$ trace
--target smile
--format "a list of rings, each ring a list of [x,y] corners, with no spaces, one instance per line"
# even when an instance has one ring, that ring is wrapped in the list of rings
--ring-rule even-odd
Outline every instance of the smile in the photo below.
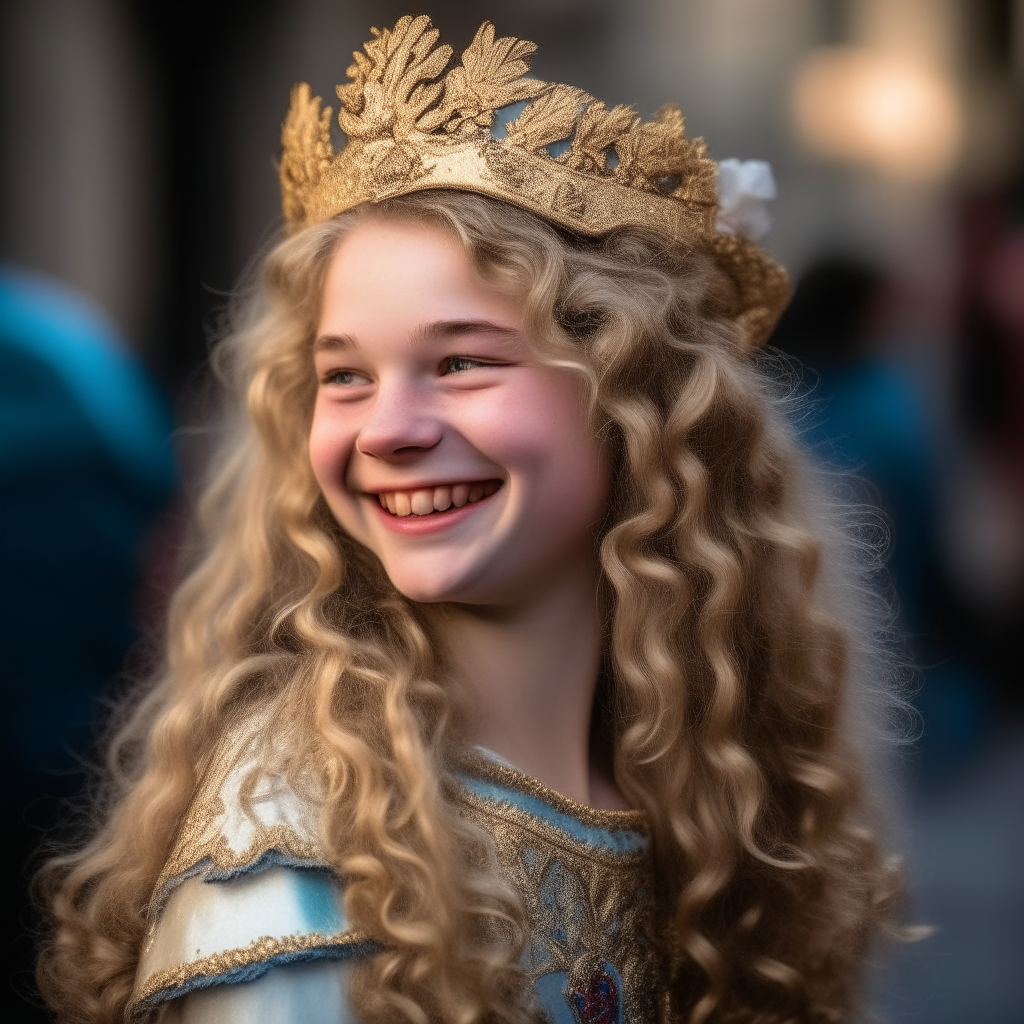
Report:
[[[501,486],[501,481],[492,479],[486,481],[464,482],[417,489],[379,492],[376,496],[382,508],[396,517],[425,516],[474,503],[495,493]]]

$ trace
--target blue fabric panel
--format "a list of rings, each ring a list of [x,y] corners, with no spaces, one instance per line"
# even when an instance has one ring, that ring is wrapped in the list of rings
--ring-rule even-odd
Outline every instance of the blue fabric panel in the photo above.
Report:
[[[595,847],[618,853],[629,853],[642,849],[646,844],[646,837],[631,830],[613,830],[587,826],[571,815],[558,811],[540,798],[505,787],[495,782],[460,774],[460,781],[472,792],[482,798],[516,807],[583,842]]]
[[[337,933],[345,927],[345,921],[339,910],[336,883],[332,875],[326,871],[303,870],[292,872],[295,896],[303,914],[309,931],[327,935]]]
[[[554,972],[543,975],[536,980],[535,985],[540,1000],[546,1011],[551,1024],[579,1024],[565,998],[565,993],[568,982],[567,974],[563,972]]]

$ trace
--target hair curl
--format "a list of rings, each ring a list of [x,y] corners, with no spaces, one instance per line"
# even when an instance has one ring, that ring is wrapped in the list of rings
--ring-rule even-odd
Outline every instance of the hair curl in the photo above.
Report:
[[[872,667],[857,559],[849,559],[784,415],[785,398],[742,349],[735,323],[737,297],[706,255],[652,232],[622,231],[600,241],[577,240],[511,205],[465,193],[433,190],[357,210],[284,240],[268,255],[236,326],[214,353],[215,365],[239,404],[199,508],[199,554],[170,607],[165,668],[109,744],[107,794],[88,844],[47,864],[38,882],[54,926],[37,970],[40,989],[62,1022],[120,1022],[129,1003],[152,891],[210,752],[233,723],[269,708],[286,742],[293,774],[320,765],[322,845],[347,884],[346,909],[352,922],[386,949],[361,963],[352,996],[364,1021],[525,1021],[531,1013],[517,963],[527,927],[517,897],[496,877],[485,839],[453,811],[445,795],[459,740],[458,716],[424,618],[388,581],[376,559],[338,528],[314,481],[306,449],[316,386],[311,354],[325,270],[341,237],[362,217],[426,221],[457,237],[485,282],[522,298],[527,330],[546,359],[576,368],[587,383],[592,421],[614,457],[613,495],[599,543],[609,622],[608,682],[600,700],[613,740],[615,778],[626,799],[650,815],[666,945],[672,951],[672,1019],[700,1022],[840,1021],[853,1008],[866,946],[899,892],[897,872],[882,856],[862,677]]]

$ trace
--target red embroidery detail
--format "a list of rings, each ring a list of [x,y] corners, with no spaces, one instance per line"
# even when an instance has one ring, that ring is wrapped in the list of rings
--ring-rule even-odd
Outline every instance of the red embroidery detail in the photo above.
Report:
[[[586,989],[572,991],[571,1000],[575,1015],[580,1024],[620,1024],[619,1001],[618,988],[614,978],[607,971],[599,970],[592,977]]]

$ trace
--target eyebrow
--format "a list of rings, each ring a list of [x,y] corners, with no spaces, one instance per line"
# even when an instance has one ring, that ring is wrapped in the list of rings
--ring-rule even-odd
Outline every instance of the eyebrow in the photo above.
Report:
[[[320,336],[315,340],[313,348],[314,354],[321,351],[324,351],[357,347],[355,341],[350,336],[344,335],[332,335],[326,334]]]
[[[489,320],[441,320],[425,325],[417,331],[415,341],[428,341],[446,337],[456,337],[477,334],[492,334],[508,338],[519,338],[521,331]],[[358,348],[356,339],[348,335],[339,335],[325,334],[317,338],[314,347],[314,352],[337,349]]]
[[[519,337],[520,331],[489,320],[445,320],[435,322],[425,326],[418,332],[418,339],[427,340],[444,337],[455,337],[473,334],[494,334],[505,337]]]

